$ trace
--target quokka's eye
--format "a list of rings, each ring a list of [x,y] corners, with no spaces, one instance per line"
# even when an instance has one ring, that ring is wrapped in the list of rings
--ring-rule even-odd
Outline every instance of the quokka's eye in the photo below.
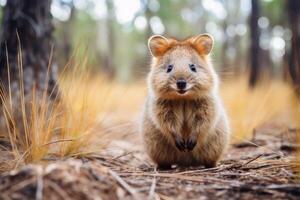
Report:
[[[173,65],[169,64],[171,65],[168,65],[167,69],[167,73],[171,72],[173,68]]]
[[[196,66],[194,64],[190,64],[189,66],[191,71],[196,72]]]

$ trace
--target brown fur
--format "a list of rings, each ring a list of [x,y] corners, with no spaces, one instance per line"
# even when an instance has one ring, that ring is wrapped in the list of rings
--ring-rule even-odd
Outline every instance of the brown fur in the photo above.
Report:
[[[201,35],[182,41],[178,41],[174,39],[168,39],[161,36],[154,36],[149,39],[149,48],[153,56],[153,60],[150,72],[148,78],[148,84],[149,90],[144,109],[141,128],[146,150],[151,159],[160,167],[169,167],[173,164],[184,166],[197,165],[203,165],[207,167],[214,167],[224,151],[228,140],[229,130],[227,119],[218,92],[218,78],[209,60],[209,53],[213,44],[212,38],[208,35]],[[180,95],[176,89],[176,81],[180,78],[184,78],[187,82],[187,92]],[[170,64],[174,65],[174,69],[169,73],[166,72],[166,67]],[[192,72],[189,67],[189,64],[195,64],[197,68],[197,72]],[[182,144],[183,149],[178,148],[175,143]],[[191,149],[193,143],[197,144]]]

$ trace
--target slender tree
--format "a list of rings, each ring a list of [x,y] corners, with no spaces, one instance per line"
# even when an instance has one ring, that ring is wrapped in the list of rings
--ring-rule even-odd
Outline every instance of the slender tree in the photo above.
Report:
[[[259,77],[259,73],[261,72],[260,59],[261,54],[260,53],[259,41],[260,31],[258,25],[258,21],[260,13],[260,9],[258,0],[251,0],[251,6],[252,4],[250,20],[249,21],[251,42],[250,49],[250,76],[249,83],[251,87],[255,86]]]
[[[72,37],[73,25],[76,19],[76,10],[73,1],[67,2],[66,2],[62,0],[60,2],[62,6],[68,6],[70,9],[70,14],[69,18],[66,22],[62,22],[63,27],[61,31],[62,31],[62,35],[61,38],[57,39],[55,42],[56,45],[57,43],[57,47],[61,47],[62,49],[61,53],[63,53],[63,56],[60,56],[63,62],[62,64],[66,62],[67,62],[71,55],[72,51]]]
[[[116,20],[116,18],[114,8],[114,2],[110,0],[106,0],[107,13],[106,20],[106,27],[107,35],[106,33],[107,39],[107,53],[104,58],[104,62],[102,67],[104,71],[109,77],[113,77],[115,74],[115,67],[116,63],[115,61],[116,47],[115,49],[116,44],[115,39],[116,41],[115,29],[114,24]]]
[[[11,80],[12,91],[18,91],[19,79],[19,75],[18,71],[20,66],[20,60],[22,60],[22,66],[24,73],[23,80],[24,78],[24,91],[26,95],[31,93],[31,89],[35,86],[37,92],[44,91],[47,81],[49,81],[49,91],[52,91],[56,77],[56,70],[54,65],[48,78],[46,77],[52,46],[52,34],[53,30],[52,19],[50,11],[51,0],[8,0],[5,6],[0,36],[1,47],[0,45],[0,77],[2,82],[7,83],[7,65],[9,65]],[[22,51],[21,58],[18,62],[18,54]]]
[[[290,28],[292,32],[291,47],[289,54],[289,65],[288,63],[289,68],[289,72],[292,82],[296,89],[296,93],[300,96],[300,1],[293,0],[289,0],[288,3],[287,9],[288,9],[289,20]]]
[[[144,15],[147,21],[147,24],[145,32],[145,41],[147,41],[152,34],[152,31],[150,25],[150,20],[153,15],[153,14],[150,8],[149,7],[149,0],[140,0],[140,1],[143,6],[144,11]]]

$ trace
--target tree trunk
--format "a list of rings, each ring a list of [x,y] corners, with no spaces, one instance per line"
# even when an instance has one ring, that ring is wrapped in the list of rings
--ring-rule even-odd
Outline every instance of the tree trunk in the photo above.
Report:
[[[24,83],[24,90],[25,96],[31,93],[32,88],[35,87],[38,95],[46,89],[47,82],[48,80],[48,91],[52,91],[56,78],[57,69],[53,68],[57,66],[52,65],[48,78],[47,75],[48,65],[52,47],[52,34],[53,30],[52,19],[50,11],[51,0],[9,0],[5,5],[0,38],[1,39],[0,56],[0,78],[6,85],[8,81],[7,70],[7,65],[8,63],[11,77],[12,94],[14,98],[19,95],[14,92],[19,91],[19,72],[20,62],[18,65],[18,53],[22,52],[22,66],[24,73],[23,79]],[[6,46],[8,51],[8,55],[6,52]]]
[[[108,15],[107,13],[106,26],[107,33],[106,35],[108,43],[107,44],[107,53],[104,59],[104,63],[102,67],[105,73],[111,78],[113,78],[115,75],[115,64],[116,66],[115,57],[116,51],[115,46],[116,42],[114,41],[116,40],[115,33],[114,24],[116,20],[115,19],[114,2],[110,0],[105,0],[106,4]]]
[[[288,67],[289,65],[289,73],[297,94],[300,95],[300,1],[293,0],[289,0],[288,3],[288,9],[289,21],[290,27],[292,32],[291,47],[289,54],[289,59],[288,57],[289,62]]]
[[[259,14],[260,12],[259,4],[258,0],[251,0],[252,10],[249,23],[250,27],[251,46],[250,47],[250,76],[249,83],[251,87],[254,87],[258,80],[260,72],[261,72],[260,59],[261,54],[260,53],[259,41],[260,31],[258,25]]]
[[[229,43],[228,39],[229,41],[228,34],[226,32],[227,26],[227,22],[228,21],[224,20],[222,26],[224,32],[225,38],[224,42],[222,46],[222,52],[221,57],[223,69],[226,70],[229,68],[227,53],[228,48],[229,44]]]

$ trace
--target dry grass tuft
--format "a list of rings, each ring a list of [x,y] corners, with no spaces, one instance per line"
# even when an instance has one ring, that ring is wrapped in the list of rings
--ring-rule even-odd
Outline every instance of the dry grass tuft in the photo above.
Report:
[[[114,139],[122,138],[126,134],[127,130],[118,131],[119,135],[113,135],[111,128],[122,129],[122,123],[117,127],[111,123],[111,113],[116,112],[124,113],[125,119],[134,114],[128,114],[136,104],[135,97],[142,95],[140,88],[138,94],[134,89],[140,87],[127,87],[109,80],[103,77],[95,77],[85,70],[82,69],[82,65],[74,65],[60,75],[57,86],[60,92],[58,97],[49,98],[48,87],[42,93],[42,98],[33,87],[31,94],[25,96],[24,92],[23,75],[23,70],[20,62],[20,67],[19,98],[12,97],[13,92],[11,91],[10,82],[8,89],[1,84],[0,97],[2,102],[3,120],[1,131],[1,137],[4,142],[10,144],[2,147],[9,153],[6,157],[7,165],[0,167],[7,168],[17,167],[21,164],[39,162],[45,158],[73,156],[98,152],[100,152]],[[129,95],[129,98],[124,99],[124,95]],[[121,118],[114,118],[114,120],[121,120]],[[14,101],[18,98],[18,102]]]

